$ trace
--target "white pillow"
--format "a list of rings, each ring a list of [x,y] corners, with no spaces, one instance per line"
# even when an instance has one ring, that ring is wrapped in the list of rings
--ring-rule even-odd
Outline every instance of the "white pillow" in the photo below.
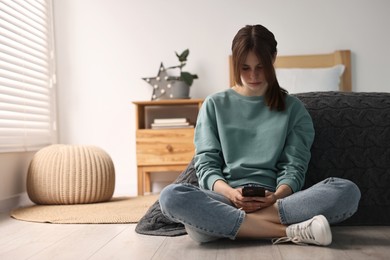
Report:
[[[340,78],[344,71],[345,66],[340,64],[332,67],[324,68],[276,68],[276,75],[279,83],[282,88],[286,89],[290,93],[297,93],[319,91],[339,91]]]

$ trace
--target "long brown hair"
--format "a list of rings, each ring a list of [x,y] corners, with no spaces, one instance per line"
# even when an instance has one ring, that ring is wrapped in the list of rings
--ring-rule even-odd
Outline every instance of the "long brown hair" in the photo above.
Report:
[[[271,110],[275,109],[279,111],[285,110],[285,97],[287,92],[285,89],[281,88],[277,80],[273,63],[277,53],[277,42],[273,34],[268,29],[261,25],[247,25],[238,31],[232,42],[232,55],[234,76],[234,80],[237,85],[242,86],[241,75],[241,67],[250,51],[254,52],[262,63],[264,69],[265,77],[268,83],[268,88],[265,94],[265,99],[267,104]]]

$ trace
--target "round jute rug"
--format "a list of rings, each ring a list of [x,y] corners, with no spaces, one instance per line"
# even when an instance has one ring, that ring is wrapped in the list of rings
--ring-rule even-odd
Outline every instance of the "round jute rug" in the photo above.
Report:
[[[130,223],[137,223],[145,214],[149,208],[158,199],[158,195],[144,195],[146,196],[130,197],[120,197],[114,198],[108,202],[87,204],[65,205],[35,205],[16,209],[11,212],[11,217],[19,220],[35,222],[62,224],[107,224]]]

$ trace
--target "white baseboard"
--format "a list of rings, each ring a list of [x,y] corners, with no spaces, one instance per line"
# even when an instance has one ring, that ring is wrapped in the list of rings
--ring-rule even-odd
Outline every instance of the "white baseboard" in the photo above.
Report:
[[[0,202],[0,213],[8,212],[12,210],[13,209],[20,207],[31,205],[33,204],[29,198],[27,192],[25,192],[23,193],[17,194],[11,197],[5,199],[1,199]]]

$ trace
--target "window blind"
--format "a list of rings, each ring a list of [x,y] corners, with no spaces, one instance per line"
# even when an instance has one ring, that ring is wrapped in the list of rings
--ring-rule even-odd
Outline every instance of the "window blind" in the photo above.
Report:
[[[51,0],[0,0],[0,152],[33,151],[48,145],[56,141],[55,97],[54,93],[55,77],[55,71]]]

